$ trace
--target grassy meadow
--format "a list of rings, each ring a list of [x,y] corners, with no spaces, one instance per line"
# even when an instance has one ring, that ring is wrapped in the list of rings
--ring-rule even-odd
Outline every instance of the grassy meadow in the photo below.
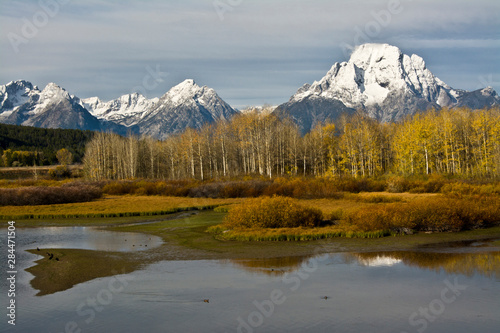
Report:
[[[79,180],[58,180],[38,179],[0,180],[0,218],[7,220],[19,220],[21,226],[84,224],[89,225],[110,225],[162,216],[167,218],[170,214],[193,210],[211,210],[223,213],[219,221],[205,227],[212,236],[219,240],[244,241],[295,241],[314,240],[343,237],[350,238],[375,238],[419,232],[442,232],[470,230],[498,225],[500,221],[500,184],[494,181],[471,181],[432,176],[427,179],[414,179],[398,177],[377,180],[369,179],[308,178],[240,179],[201,182],[195,180],[167,181],[140,180],[91,182]]]
[[[188,198],[184,197],[139,196],[123,195],[125,196],[104,196],[103,198],[88,202],[30,206],[0,206],[0,218],[5,220],[48,219],[67,219],[90,218],[113,218],[117,217],[152,216],[164,215],[189,210],[199,210],[212,209],[221,205],[236,203],[237,199]]]

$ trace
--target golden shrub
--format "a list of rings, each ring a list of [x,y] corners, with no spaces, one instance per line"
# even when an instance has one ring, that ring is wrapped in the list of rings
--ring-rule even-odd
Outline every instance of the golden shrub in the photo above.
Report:
[[[303,206],[296,200],[291,198],[275,196],[276,197],[262,197],[253,199],[249,199],[240,205],[233,207],[229,212],[224,221],[224,226],[230,229],[253,228],[278,228],[311,227],[318,226],[322,220],[322,214],[320,210]]]
[[[421,231],[458,231],[491,226],[497,224],[500,219],[500,202],[495,198],[479,198],[476,200],[470,200],[455,198],[437,198],[423,198],[408,203],[390,204],[369,207],[350,213],[346,220],[348,224],[354,226],[363,231],[384,230],[388,230],[399,231],[403,229],[411,229]]]

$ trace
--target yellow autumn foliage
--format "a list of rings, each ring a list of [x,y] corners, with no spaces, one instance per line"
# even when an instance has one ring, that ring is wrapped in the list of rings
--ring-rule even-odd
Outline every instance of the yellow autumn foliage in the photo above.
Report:
[[[243,203],[232,208],[224,220],[224,226],[229,229],[271,228],[281,228],[312,227],[319,226],[322,220],[322,212],[318,209],[306,207],[300,204],[298,200],[286,197],[274,196],[276,197],[263,197],[247,200]]]

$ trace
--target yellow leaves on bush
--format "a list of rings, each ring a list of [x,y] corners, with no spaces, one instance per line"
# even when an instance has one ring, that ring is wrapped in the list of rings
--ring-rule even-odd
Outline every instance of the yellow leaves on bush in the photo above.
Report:
[[[286,197],[259,197],[261,198],[249,199],[239,205],[232,208],[229,212],[224,221],[224,226],[229,229],[267,228],[283,228],[310,227],[319,226],[322,220],[322,214],[320,210],[302,206],[297,200]]]
[[[476,195],[483,196],[500,195],[500,183],[490,184],[478,184],[456,183],[451,183],[447,184],[441,188],[441,193],[442,193],[450,197],[455,197],[460,198],[466,196]]]
[[[411,229],[419,231],[457,231],[492,226],[500,221],[500,202],[495,198],[481,198],[474,201],[462,199],[444,198],[423,198],[406,203],[390,204],[379,206],[368,207],[349,214],[346,220],[347,223],[363,231],[384,230],[389,230],[399,232],[403,232],[407,229]]]

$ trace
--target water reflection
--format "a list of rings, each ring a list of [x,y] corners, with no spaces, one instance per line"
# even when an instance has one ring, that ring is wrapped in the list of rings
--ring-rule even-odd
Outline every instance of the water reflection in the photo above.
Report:
[[[295,256],[293,257],[281,257],[273,258],[251,259],[244,259],[230,260],[225,262],[231,262],[235,266],[243,269],[248,272],[268,275],[271,276],[278,276],[298,270],[303,263],[308,262],[306,261],[314,256]]]
[[[378,254],[373,254],[367,258],[361,256],[357,257],[356,258],[359,264],[363,266],[376,267],[390,267],[402,262],[402,260],[394,257],[390,255],[386,255],[380,254],[376,253]],[[347,257],[345,261],[350,261]]]
[[[117,232],[104,230],[92,227],[44,227],[33,229],[19,229],[19,235],[28,243],[37,244],[31,248],[37,247],[44,248],[63,248],[80,249],[100,251],[121,252],[139,251],[153,248],[162,244],[162,239],[159,237],[139,233]]]
[[[115,254],[99,267],[99,262],[105,259],[98,258],[88,263],[94,254],[80,250],[101,251],[114,253],[119,252],[125,253],[149,250],[159,246],[164,243],[160,237],[140,233],[118,232],[108,231],[93,227],[40,227],[38,228],[16,228],[16,268],[20,272],[17,282],[21,285],[29,285],[36,282],[36,277],[30,273],[39,265],[36,261],[42,259],[44,263],[54,264],[49,266],[52,270],[44,269],[48,275],[53,276],[53,282],[48,284],[51,289],[40,288],[38,294],[41,295],[64,290],[78,283],[84,282],[97,277],[111,275],[116,267],[111,263],[119,261]],[[69,249],[74,250],[71,257],[63,258],[57,249]],[[7,243],[0,241],[0,253],[7,253]],[[7,290],[7,279],[0,279],[0,289]],[[50,253],[56,253],[53,260],[49,260],[46,249],[50,249]],[[67,283],[68,276],[74,283]],[[98,273],[89,273],[95,271],[102,267]],[[79,253],[79,257],[75,257],[75,253]],[[126,262],[126,257],[120,260]],[[121,271],[121,266],[116,270]],[[37,247],[42,251],[36,251]]]
[[[458,253],[441,253],[401,251],[397,252],[355,253],[341,254],[343,263],[350,264],[356,263],[361,266],[372,267],[389,267],[400,264],[434,271],[438,273],[443,271],[449,274],[461,274],[469,277],[475,274],[479,274],[490,278],[493,277],[500,279],[500,252]],[[306,265],[313,256],[303,256],[299,257],[292,257],[261,259],[231,260],[232,264],[249,272],[273,276],[279,276],[299,270],[302,265]]]
[[[357,260],[359,264],[367,266],[374,266],[381,262],[402,262],[405,266],[417,267],[421,269],[426,269],[434,271],[438,273],[443,271],[449,274],[461,274],[469,277],[478,274],[488,277],[495,277],[500,280],[500,252],[472,253],[441,253],[419,252],[402,252],[363,253],[345,254],[346,259],[348,262],[351,258]]]

